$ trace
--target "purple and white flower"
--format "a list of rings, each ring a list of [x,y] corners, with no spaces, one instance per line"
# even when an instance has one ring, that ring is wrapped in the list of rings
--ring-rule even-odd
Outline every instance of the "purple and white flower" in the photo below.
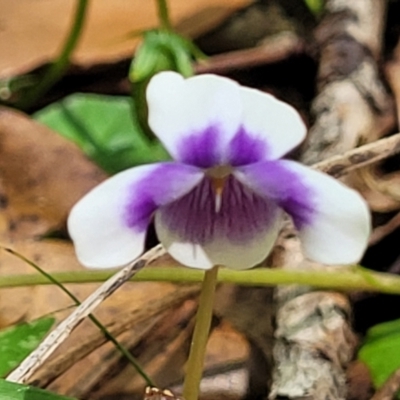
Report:
[[[297,112],[290,106],[265,93],[241,86],[229,79],[212,75],[203,75],[185,79],[175,72],[162,72],[153,78],[148,87],[149,124],[175,161],[135,167],[117,174],[95,188],[76,204],[70,214],[68,225],[79,260],[88,267],[103,268],[126,265],[142,253],[148,226],[154,218],[158,238],[172,257],[189,267],[207,269],[219,264],[236,269],[250,268],[264,260],[271,250],[281,227],[285,213],[291,216],[296,227],[306,256],[313,260],[328,264],[340,264],[357,262],[365,250],[370,230],[370,217],[366,204],[359,194],[331,177],[293,161],[280,159],[304,139],[306,128]]]

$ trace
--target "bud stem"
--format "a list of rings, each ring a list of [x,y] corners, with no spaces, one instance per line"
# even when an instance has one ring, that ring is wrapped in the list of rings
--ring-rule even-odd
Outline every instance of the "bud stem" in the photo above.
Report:
[[[157,0],[158,12],[159,21],[160,25],[160,28],[170,31],[172,31],[172,26],[170,21],[167,0]]]

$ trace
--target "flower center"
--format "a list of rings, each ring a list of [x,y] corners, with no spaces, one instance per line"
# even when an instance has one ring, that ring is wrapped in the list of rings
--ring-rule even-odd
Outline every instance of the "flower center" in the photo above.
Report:
[[[206,176],[208,176],[211,182],[212,186],[215,196],[215,211],[216,213],[220,212],[222,199],[222,194],[224,187],[225,182],[227,178],[231,173],[234,169],[229,165],[222,165],[214,167],[208,168],[206,171]]]
[[[229,165],[221,165],[217,166],[206,169],[206,175],[210,177],[211,178],[219,179],[223,179],[229,176],[233,170],[233,167]]]

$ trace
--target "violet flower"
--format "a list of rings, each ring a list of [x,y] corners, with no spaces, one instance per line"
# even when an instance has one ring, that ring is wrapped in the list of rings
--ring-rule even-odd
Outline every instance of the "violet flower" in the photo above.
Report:
[[[75,205],[69,217],[68,226],[79,259],[86,267],[103,268],[121,266],[130,262],[143,252],[147,228],[153,218],[158,238],[171,256],[183,264],[194,268],[209,269],[218,264],[237,269],[250,268],[263,261],[272,249],[286,213],[292,218],[299,234],[305,255],[311,259],[325,264],[341,264],[357,262],[365,250],[370,230],[370,217],[366,204],[359,194],[331,177],[293,161],[280,159],[304,139],[306,128],[298,114],[292,107],[265,93],[241,86],[229,79],[212,75],[203,75],[185,79],[175,72],[162,72],[151,79],[147,91],[149,114],[149,124],[175,161],[135,167],[117,174],[95,188]]]

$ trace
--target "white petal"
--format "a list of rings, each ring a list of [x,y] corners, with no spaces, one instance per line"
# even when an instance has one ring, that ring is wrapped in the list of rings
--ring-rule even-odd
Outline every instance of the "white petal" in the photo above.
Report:
[[[265,159],[273,160],[281,157],[293,149],[304,140],[306,133],[306,127],[297,111],[291,106],[270,95],[251,88],[241,87],[241,94],[244,108],[243,117],[243,125],[245,129],[250,135],[267,143],[267,151]]]
[[[316,193],[316,204],[317,214],[313,222],[309,225],[304,225],[299,234],[305,253],[309,258],[318,262],[329,264],[346,264],[357,263],[362,257],[366,249],[371,231],[371,222],[369,209],[366,203],[359,193],[333,178],[321,173],[302,166],[293,162],[293,170],[301,173],[304,180]]]
[[[229,79],[212,75],[201,75],[186,79],[174,72],[162,72],[152,78],[147,89],[147,96],[149,111],[149,124],[151,128],[163,143],[173,158],[179,161],[209,167],[211,162],[220,163],[228,143],[237,131],[241,120],[242,108],[238,84]],[[200,148],[202,152],[199,157],[206,158],[202,165],[196,162],[196,152]],[[202,154],[208,151],[212,154]]]
[[[282,224],[280,218],[276,220],[276,225],[270,228],[262,235],[255,237],[253,241],[245,244],[235,244],[221,238],[206,245],[201,245],[183,241],[182,238],[170,231],[164,224],[160,223],[160,219],[157,212],[155,218],[157,234],[163,245],[171,256],[183,265],[198,269],[210,269],[214,266],[218,265],[237,270],[249,269],[262,262],[268,255],[272,249]]]
[[[326,264],[347,264],[354,263],[360,260],[366,248],[371,228],[370,214],[366,203],[358,192],[349,188],[332,177],[295,162],[286,160],[280,160],[251,165],[241,168],[234,173],[237,179],[259,194],[276,201],[293,219],[298,230],[305,254],[311,259]]]
[[[247,269],[256,265],[265,259],[271,250],[281,226],[282,218],[282,212],[276,205],[265,200],[252,193],[237,182],[231,181],[225,184],[225,188],[220,199],[220,207],[216,207],[216,199],[208,182],[204,181],[192,191],[177,201],[159,209],[155,215],[155,227],[159,239],[171,256],[183,264],[197,269],[208,269],[216,265],[221,265],[234,269]]]
[[[202,172],[193,167],[183,165],[175,163],[162,163],[133,168],[122,172],[107,180],[95,188],[80,200],[72,209],[68,221],[68,227],[78,258],[82,264],[90,268],[108,268],[121,266],[127,264],[142,253],[148,224],[156,208],[169,202],[174,201],[188,192],[203,178]]]

